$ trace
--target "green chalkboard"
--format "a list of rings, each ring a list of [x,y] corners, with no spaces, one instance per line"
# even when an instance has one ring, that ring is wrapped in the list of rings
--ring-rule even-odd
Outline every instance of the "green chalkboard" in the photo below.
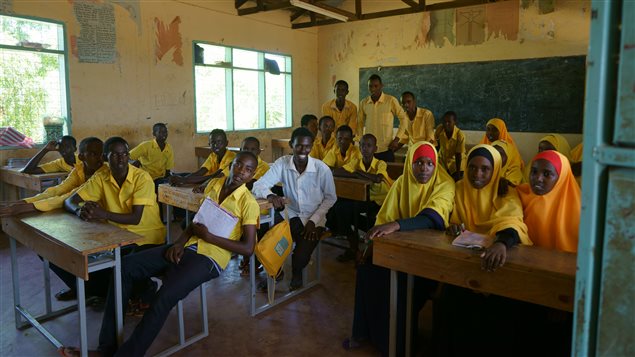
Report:
[[[533,59],[402,66],[365,68],[359,69],[360,87],[360,98],[368,96],[367,80],[371,74],[377,74],[381,76],[385,92],[398,98],[403,91],[412,91],[416,96],[418,106],[430,109],[434,114],[438,125],[443,113],[450,110],[457,112],[460,128],[467,130],[483,130],[488,119],[498,117],[505,120],[509,131],[533,132],[582,133],[585,79],[585,56],[570,56]]]

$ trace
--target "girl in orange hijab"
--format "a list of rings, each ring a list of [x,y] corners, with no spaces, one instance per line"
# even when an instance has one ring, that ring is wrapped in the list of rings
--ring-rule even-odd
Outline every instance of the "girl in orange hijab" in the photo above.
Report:
[[[570,252],[577,252],[581,202],[581,196],[580,189],[572,173],[569,162],[566,156],[556,151],[549,150],[540,152],[532,161],[529,179],[530,183],[521,185],[517,187],[524,210],[524,221],[527,226],[530,239],[535,245]]]
[[[488,121],[486,125],[486,132],[480,143],[481,144],[487,144],[492,145],[492,143],[498,140],[501,140],[507,143],[509,151],[508,156],[515,158],[514,160],[518,160],[517,164],[520,166],[521,170],[524,168],[524,163],[520,155],[516,144],[510,133],[508,131],[505,123],[502,119],[498,118],[493,118]]]

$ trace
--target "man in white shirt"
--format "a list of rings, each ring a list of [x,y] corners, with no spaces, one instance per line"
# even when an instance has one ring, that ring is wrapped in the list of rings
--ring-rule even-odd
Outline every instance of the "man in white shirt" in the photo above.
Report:
[[[307,265],[324,229],[327,211],[335,204],[337,198],[333,178],[330,168],[321,161],[309,156],[313,143],[314,136],[307,128],[298,128],[293,131],[290,142],[294,154],[283,156],[274,162],[267,173],[254,184],[252,191],[257,198],[267,198],[277,210],[285,207],[284,198],[276,195],[271,191],[271,187],[280,182],[283,186],[284,195],[290,202],[287,208],[292,237],[295,243],[292,259],[292,277],[289,289],[294,290],[302,286],[302,271]]]

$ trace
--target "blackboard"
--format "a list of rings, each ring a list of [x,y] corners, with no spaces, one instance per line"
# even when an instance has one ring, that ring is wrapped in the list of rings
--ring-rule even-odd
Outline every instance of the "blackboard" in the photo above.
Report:
[[[438,125],[444,112],[451,110],[457,112],[459,128],[466,130],[484,130],[487,120],[496,117],[504,119],[509,131],[556,133],[581,133],[583,120],[585,77],[585,56],[570,56],[532,59],[402,66],[365,68],[359,68],[360,98],[368,96],[368,79],[371,74],[379,74],[384,85],[384,92],[399,98],[402,92],[410,91],[415,94],[418,106],[427,108],[434,113]]]

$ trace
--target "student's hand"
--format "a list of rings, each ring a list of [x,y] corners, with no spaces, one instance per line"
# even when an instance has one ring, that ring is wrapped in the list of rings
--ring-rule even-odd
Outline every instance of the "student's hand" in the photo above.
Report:
[[[489,272],[493,272],[497,269],[503,266],[506,260],[506,251],[507,249],[504,243],[500,242],[495,242],[491,247],[481,254],[482,262],[482,269]]]
[[[314,241],[319,239],[319,230],[315,225],[314,221],[308,220],[304,228],[303,234],[303,238],[306,240]]]
[[[458,224],[450,224],[446,230],[446,233],[452,237],[458,237],[464,230],[463,226]]]
[[[395,137],[392,142],[389,144],[388,149],[394,152],[398,150],[399,150],[399,138]]]
[[[372,227],[366,234],[366,239],[371,240],[377,237],[381,237],[400,230],[400,226],[397,222],[393,221],[394,222],[390,222]]]
[[[140,168],[142,165],[140,161],[138,160],[132,160],[130,164],[138,168]]]
[[[58,151],[58,144],[56,140],[51,140],[53,141],[49,141],[44,148],[47,151]]]
[[[285,205],[285,200],[284,198],[274,194],[272,194],[268,196],[267,197],[268,202],[272,203],[274,207],[274,209],[279,210],[284,209]]]
[[[168,180],[170,185],[175,186],[179,186],[183,184],[182,179],[182,177],[178,176],[170,176]]]
[[[179,263],[183,255],[184,251],[184,244],[179,243],[175,243],[169,248],[167,250],[165,254],[165,259],[172,263],[177,264]]]
[[[100,220],[106,220],[108,212],[101,207],[97,202],[87,201],[83,206],[80,211],[80,218],[87,221]]]
[[[207,229],[203,224],[199,223],[192,222],[191,224],[192,234],[196,236],[202,238],[207,238],[211,235]]]
[[[194,193],[204,193],[206,186],[207,186],[205,182],[204,184],[202,184],[193,188],[192,191]]]

